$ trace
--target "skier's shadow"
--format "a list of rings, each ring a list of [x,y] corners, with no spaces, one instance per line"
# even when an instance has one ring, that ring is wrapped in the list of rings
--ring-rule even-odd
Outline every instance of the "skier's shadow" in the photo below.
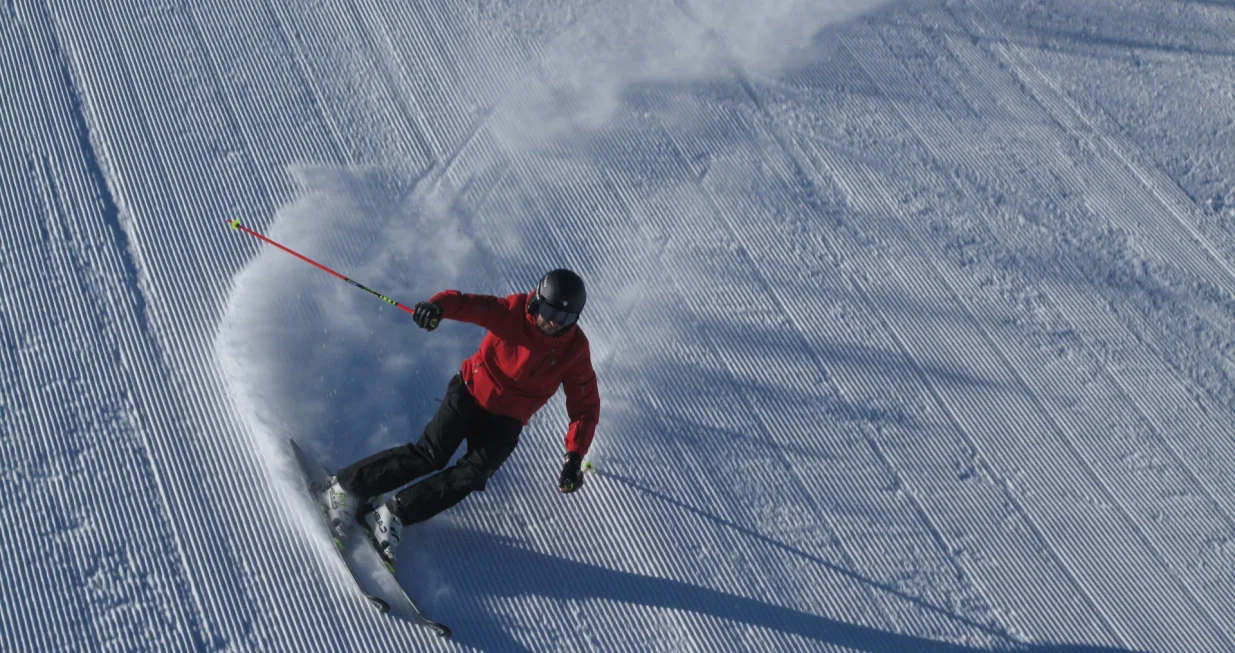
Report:
[[[467,588],[428,600],[425,608],[454,627],[458,643],[483,650],[532,650],[516,640],[493,615],[493,599],[505,597],[537,597],[548,599],[548,610],[572,611],[570,602],[587,600],[696,613],[727,621],[795,635],[809,641],[879,653],[990,653],[989,649],[946,643],[839,621],[815,614],[729,594],[680,581],[653,577],[574,561],[530,550],[513,539],[437,525],[428,536],[432,546],[444,548],[421,558],[421,564],[433,564],[437,569],[424,571],[449,585]],[[1075,645],[1017,645],[1010,643],[998,650],[1032,653],[1128,653],[1123,649]]]

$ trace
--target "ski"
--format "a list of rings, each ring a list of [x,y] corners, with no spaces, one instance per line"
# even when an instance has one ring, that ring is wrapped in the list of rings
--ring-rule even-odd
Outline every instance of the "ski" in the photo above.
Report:
[[[291,447],[299,465],[304,486],[314,503],[320,510],[323,522],[331,536],[334,545],[333,549],[342,561],[357,589],[368,602],[384,615],[390,611],[390,604],[384,600],[367,592],[362,585],[350,560],[345,553],[346,544],[334,531],[329,522],[328,513],[320,495],[326,490],[326,480],[331,476],[324,467],[306,454],[294,440],[289,439]]]
[[[452,634],[451,629],[443,624],[432,620],[424,615],[396,577],[394,569],[391,563],[382,557],[372,531],[365,521],[360,522],[366,540],[381,560],[383,567],[391,577],[406,603],[410,608],[418,623],[434,632],[440,638],[450,638]]]
[[[327,509],[321,499],[321,495],[326,489],[326,484],[333,473],[306,453],[294,439],[289,438],[289,443],[298,462],[307,488],[316,505],[320,508],[325,523],[334,543],[336,552],[343,561],[357,588],[368,602],[384,614],[390,613],[390,606],[388,602],[365,591],[350,560],[346,554],[346,545],[330,527]],[[374,549],[402,598],[410,609],[415,622],[442,638],[450,638],[453,634],[450,628],[425,616],[398,580],[391,565],[383,559],[377,550],[371,532],[365,523],[361,521],[364,539]]]

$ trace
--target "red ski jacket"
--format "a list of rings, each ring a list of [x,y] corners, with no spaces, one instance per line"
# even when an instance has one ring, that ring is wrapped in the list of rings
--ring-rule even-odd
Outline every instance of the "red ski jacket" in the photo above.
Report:
[[[565,390],[566,404],[570,425],[565,438],[566,451],[586,456],[599,420],[600,402],[596,378],[591,362],[589,342],[579,326],[575,325],[555,336],[547,336],[536,325],[535,318],[526,311],[531,293],[512,294],[504,298],[446,290],[433,296],[430,301],[441,306],[443,318],[473,323],[488,330],[476,353],[462,364],[461,375],[469,391],[481,407],[492,413],[519,419],[525,424],[562,386]]]

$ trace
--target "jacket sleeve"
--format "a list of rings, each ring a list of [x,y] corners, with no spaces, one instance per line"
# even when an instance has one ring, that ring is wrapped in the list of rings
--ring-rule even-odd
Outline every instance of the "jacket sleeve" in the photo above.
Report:
[[[442,318],[475,324],[500,335],[504,325],[508,323],[513,309],[513,305],[510,297],[502,298],[488,295],[463,293],[456,290],[445,290],[432,296],[429,301],[438,304],[442,309]]]
[[[566,398],[566,408],[571,421],[565,439],[565,445],[568,452],[578,453],[581,457],[586,455],[593,439],[600,415],[600,401],[597,378],[591,363],[590,350],[585,340],[583,354],[563,377],[563,386]]]

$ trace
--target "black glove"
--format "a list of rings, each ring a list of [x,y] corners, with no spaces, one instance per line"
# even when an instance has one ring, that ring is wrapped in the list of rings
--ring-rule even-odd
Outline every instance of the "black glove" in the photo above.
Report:
[[[442,309],[438,304],[430,302],[418,302],[414,308],[413,319],[418,326],[427,331],[431,331],[437,328],[442,314]]]
[[[584,475],[581,468],[582,462],[582,457],[577,453],[571,452],[567,452],[564,457],[564,461],[563,466],[559,480],[559,486],[562,493],[571,493],[581,488],[584,482]]]

